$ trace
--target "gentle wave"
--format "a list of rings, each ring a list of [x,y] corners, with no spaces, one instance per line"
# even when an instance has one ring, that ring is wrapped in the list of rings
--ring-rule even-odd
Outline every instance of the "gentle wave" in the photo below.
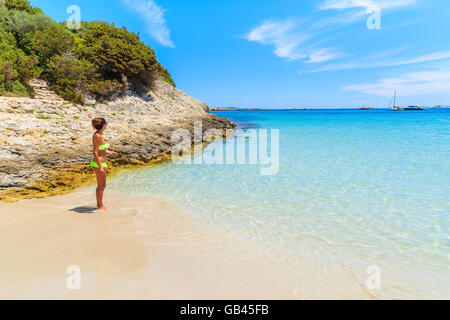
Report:
[[[140,196],[155,195],[169,199],[196,221],[218,235],[233,234],[232,241],[224,241],[224,247],[240,248],[249,256],[260,252],[267,262],[302,271],[323,287],[340,292],[347,286],[355,286],[369,296],[383,298],[450,298],[450,289],[446,284],[450,274],[449,265],[450,195],[450,159],[449,126],[450,112],[443,110],[416,113],[381,111],[369,112],[344,110],[322,111],[242,111],[217,113],[237,121],[245,128],[246,118],[252,128],[280,129],[280,172],[273,176],[261,176],[258,165],[177,165],[171,164],[135,171],[124,172],[111,181],[110,185],[115,192]],[[382,289],[368,292],[366,288],[367,268],[373,265],[380,266],[382,277]],[[284,280],[292,283],[306,281],[297,271],[285,275]],[[345,281],[332,282],[329,271],[337,268]]]

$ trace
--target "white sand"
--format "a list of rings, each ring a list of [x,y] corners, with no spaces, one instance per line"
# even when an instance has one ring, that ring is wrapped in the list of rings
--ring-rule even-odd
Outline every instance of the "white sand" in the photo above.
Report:
[[[91,186],[68,195],[38,200],[28,200],[10,204],[0,204],[0,298],[5,299],[232,299],[359,298],[373,298],[358,284],[352,283],[352,279],[336,279],[336,270],[325,270],[326,278],[316,279],[309,277],[318,271],[314,265],[299,270],[298,266],[273,262],[238,246],[232,247],[226,239],[233,236],[220,234],[204,227],[194,221],[174,204],[162,199],[125,198],[116,194],[107,193],[106,203],[110,209],[105,213],[84,208],[96,202]],[[67,269],[71,264],[81,268],[81,290],[69,290],[66,284],[68,278]],[[344,284],[328,283],[329,278]]]

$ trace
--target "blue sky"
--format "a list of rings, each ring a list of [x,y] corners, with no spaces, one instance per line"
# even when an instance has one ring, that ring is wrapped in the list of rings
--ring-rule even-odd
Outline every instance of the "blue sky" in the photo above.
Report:
[[[188,0],[30,0],[32,4],[40,7],[56,21],[65,21],[69,15],[66,11],[70,5],[79,5],[83,21],[104,20],[140,33],[141,39],[153,48],[162,64],[169,69],[179,89],[213,106],[284,108],[292,107],[319,108],[387,107],[394,90],[398,90],[398,105],[450,105],[450,0],[263,0]]]

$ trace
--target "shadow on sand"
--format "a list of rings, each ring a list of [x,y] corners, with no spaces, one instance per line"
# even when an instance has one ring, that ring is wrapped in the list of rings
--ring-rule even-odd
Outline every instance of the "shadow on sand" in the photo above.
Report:
[[[80,214],[93,214],[98,208],[90,206],[80,206],[82,207],[78,207],[68,210],[71,212],[79,213]]]

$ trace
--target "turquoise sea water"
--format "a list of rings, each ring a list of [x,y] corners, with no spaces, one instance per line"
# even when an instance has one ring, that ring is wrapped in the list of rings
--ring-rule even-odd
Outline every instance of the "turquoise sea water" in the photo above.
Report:
[[[450,109],[421,112],[396,112],[385,110],[364,111],[356,110],[281,111],[229,111],[216,113],[238,123],[241,128],[266,129],[280,129],[279,171],[276,175],[261,176],[259,165],[177,165],[170,163],[160,166],[122,173],[110,182],[109,189],[126,194],[157,195],[174,200],[191,215],[213,230],[236,233],[236,244],[253,246],[270,255],[293,265],[305,257],[329,265],[337,264],[352,274],[365,287],[368,266],[377,266],[381,272],[381,288],[374,296],[392,298],[450,298],[450,237]],[[204,152],[208,151],[223,141],[210,144]]]

